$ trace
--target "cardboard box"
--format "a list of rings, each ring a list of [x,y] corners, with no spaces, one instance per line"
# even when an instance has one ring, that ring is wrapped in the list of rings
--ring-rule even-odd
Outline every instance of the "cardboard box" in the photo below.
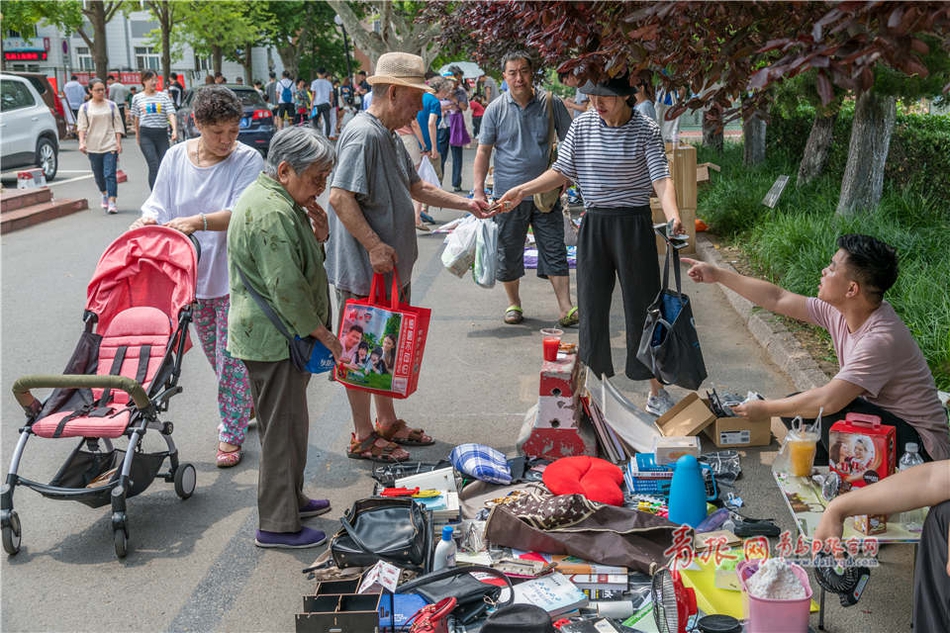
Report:
[[[653,449],[655,457],[655,462],[659,465],[664,465],[674,463],[682,456],[687,454],[692,455],[697,458],[701,455],[701,443],[699,438],[695,436],[682,437],[678,436],[667,436],[654,438]]]
[[[717,418],[695,391],[686,396],[666,413],[658,418],[655,423],[661,434],[667,437],[678,436],[695,436]]]
[[[704,432],[718,448],[734,448],[750,446],[764,446],[771,443],[771,417],[758,418],[730,417],[715,418],[713,423],[705,428]]]
[[[42,169],[37,168],[18,172],[17,177],[17,189],[27,189],[47,186],[45,175]]]

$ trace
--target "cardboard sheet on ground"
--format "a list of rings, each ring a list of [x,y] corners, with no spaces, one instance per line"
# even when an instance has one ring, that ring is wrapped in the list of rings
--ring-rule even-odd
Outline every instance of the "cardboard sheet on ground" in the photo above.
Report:
[[[690,567],[681,571],[681,575],[686,586],[695,589],[698,608],[705,614],[719,614],[728,615],[741,620],[745,618],[743,596],[742,591],[733,591],[719,588],[715,586],[715,560],[711,557],[706,563],[699,559],[695,559]],[[811,612],[818,612],[818,604],[812,599],[810,607]]]
[[[640,409],[629,400],[607,380],[602,381],[588,370],[587,375],[587,387],[592,400],[603,413],[605,420],[623,441],[639,452],[651,452],[654,438],[661,437],[652,416]]]

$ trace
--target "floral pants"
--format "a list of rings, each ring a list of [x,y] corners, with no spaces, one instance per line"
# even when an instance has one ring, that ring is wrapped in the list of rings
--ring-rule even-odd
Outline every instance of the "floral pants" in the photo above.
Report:
[[[214,369],[218,384],[218,405],[221,422],[219,426],[219,441],[238,446],[243,444],[252,406],[252,399],[247,371],[242,361],[234,358],[227,352],[229,296],[208,299],[198,299],[193,315],[194,323],[203,351]]]

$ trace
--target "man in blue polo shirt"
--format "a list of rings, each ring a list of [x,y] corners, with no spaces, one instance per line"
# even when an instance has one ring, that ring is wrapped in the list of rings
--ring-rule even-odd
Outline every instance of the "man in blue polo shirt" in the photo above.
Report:
[[[548,168],[551,147],[549,111],[558,138],[563,140],[572,121],[562,101],[548,92],[536,92],[532,84],[534,77],[534,66],[526,51],[515,51],[507,53],[503,60],[503,74],[509,89],[487,106],[482,121],[474,168],[474,196],[476,200],[485,200],[485,182],[492,153],[494,150],[494,197],[501,197],[509,188],[538,176]],[[558,306],[558,325],[576,328],[578,321],[577,310],[571,300],[569,271],[564,236],[564,223],[559,201],[550,212],[542,212],[535,205],[531,197],[520,203],[516,209],[494,216],[499,229],[498,263],[496,279],[501,282],[506,292],[509,305],[505,312],[504,323],[517,324],[524,321],[520,295],[520,278],[524,276],[524,246],[529,225],[533,227],[538,253],[537,276],[551,280]],[[547,99],[554,99],[549,109]]]

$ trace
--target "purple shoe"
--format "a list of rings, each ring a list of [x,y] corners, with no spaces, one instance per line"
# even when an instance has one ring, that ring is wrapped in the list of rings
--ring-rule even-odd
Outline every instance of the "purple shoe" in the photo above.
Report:
[[[302,518],[316,517],[329,512],[331,508],[329,500],[323,499],[311,499],[307,504],[299,509],[299,516]]]
[[[258,547],[267,548],[277,548],[298,549],[314,547],[322,545],[326,540],[325,532],[304,527],[298,532],[290,533],[276,532],[272,532],[261,530],[256,531],[255,543]]]

